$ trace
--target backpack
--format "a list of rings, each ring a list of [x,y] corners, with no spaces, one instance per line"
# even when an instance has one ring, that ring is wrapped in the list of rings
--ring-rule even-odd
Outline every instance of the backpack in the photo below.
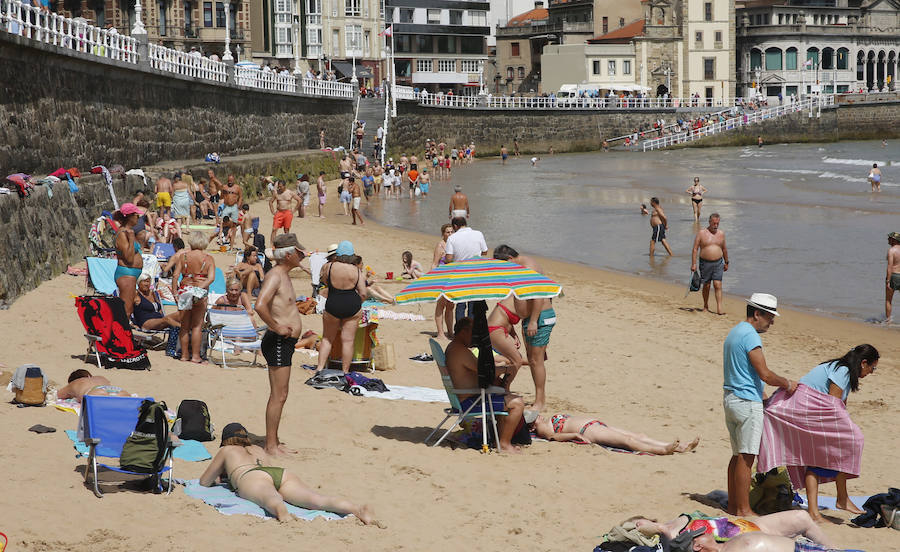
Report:
[[[15,393],[14,402],[22,405],[35,406],[43,406],[45,401],[45,383],[46,379],[42,370],[39,366],[31,364],[27,364],[18,368],[16,372],[24,371],[24,383],[21,389],[14,385],[13,386]]]
[[[120,458],[120,465],[122,469],[138,473],[158,474],[166,460],[170,443],[169,428],[166,416],[166,404],[145,399],[141,405],[137,423],[134,430],[124,443]]]
[[[211,420],[208,408],[205,402],[198,400],[185,399],[179,405],[175,422],[173,426],[172,432],[180,438],[201,441],[212,441],[215,437],[214,427]]]
[[[765,473],[757,473],[752,481],[749,495],[751,508],[756,512],[763,515],[774,513],[791,509],[794,495],[787,470],[783,467],[777,467]]]

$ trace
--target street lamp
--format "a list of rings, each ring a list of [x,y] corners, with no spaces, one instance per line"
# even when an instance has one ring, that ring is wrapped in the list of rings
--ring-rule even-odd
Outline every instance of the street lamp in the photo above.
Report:
[[[146,35],[147,32],[141,18],[142,7],[141,6],[140,0],[135,0],[135,21],[133,27],[131,31],[131,35]]]
[[[225,50],[222,59],[224,61],[233,61],[233,57],[230,48],[230,0],[226,0],[224,4],[225,14],[225,26],[226,30],[225,41]]]
[[[354,31],[352,35],[351,44],[352,66],[352,70],[351,83],[354,87],[354,88],[358,89],[358,80],[356,72],[356,64],[355,59],[356,55],[356,49],[358,46],[357,36],[354,27]]]
[[[299,15],[294,15],[293,19],[294,41],[294,61],[295,65],[293,73],[296,76],[301,74],[299,65],[300,61],[300,38],[299,34],[300,24]]]

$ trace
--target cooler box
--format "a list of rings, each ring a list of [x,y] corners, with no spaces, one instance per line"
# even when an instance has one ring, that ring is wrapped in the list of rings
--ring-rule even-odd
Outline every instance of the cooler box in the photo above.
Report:
[[[378,323],[370,323],[366,325],[357,327],[354,341],[353,358],[351,362],[351,370],[358,371],[370,369],[372,358],[372,348]],[[332,368],[341,369],[342,363],[341,330],[339,329],[330,353],[327,367]]]

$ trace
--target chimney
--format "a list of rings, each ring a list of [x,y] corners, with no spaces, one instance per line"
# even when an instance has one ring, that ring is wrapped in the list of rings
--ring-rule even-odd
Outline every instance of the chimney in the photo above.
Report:
[[[543,8],[543,0],[535,0],[534,4],[534,8],[537,9]]]

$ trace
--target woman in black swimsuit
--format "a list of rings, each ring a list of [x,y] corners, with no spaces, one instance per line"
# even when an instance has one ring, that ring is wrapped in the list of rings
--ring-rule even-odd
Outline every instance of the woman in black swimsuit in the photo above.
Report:
[[[152,277],[144,272],[138,279],[137,290],[132,317],[133,324],[142,330],[161,330],[171,327],[180,327],[180,311],[172,315],[166,315],[162,307],[158,292],[151,290]]]
[[[323,293],[327,298],[323,315],[323,336],[320,346],[317,372],[324,369],[338,332],[341,331],[341,350],[342,368],[344,373],[348,373],[353,355],[353,345],[359,318],[361,314],[362,298],[367,296],[365,279],[361,271],[356,265],[356,257],[352,244],[348,241],[342,241],[337,248],[335,260],[324,265],[321,271],[320,281],[326,284],[327,288]]]

